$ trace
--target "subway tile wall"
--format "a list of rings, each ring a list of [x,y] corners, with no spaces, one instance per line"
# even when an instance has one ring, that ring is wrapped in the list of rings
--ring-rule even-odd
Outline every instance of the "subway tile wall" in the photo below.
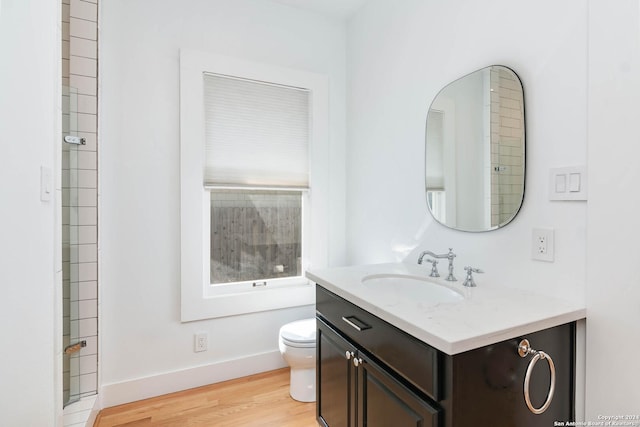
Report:
[[[62,0],[62,56],[63,114],[63,132],[85,138],[87,144],[77,147],[63,144],[62,167],[63,195],[62,199],[63,235],[63,313],[65,322],[63,342],[64,346],[77,341],[86,340],[87,346],[64,361],[64,402],[92,395],[97,392],[98,334],[98,323],[97,204],[97,66],[98,0]]]
[[[504,70],[491,69],[491,86],[493,90],[491,94],[491,159],[492,169],[491,173],[492,201],[491,212],[492,226],[496,226],[509,220],[518,211],[522,198],[524,173],[523,169],[524,161],[524,123],[522,119],[524,110],[523,99],[520,83],[512,74]],[[502,170],[496,171],[492,166],[499,166]]]

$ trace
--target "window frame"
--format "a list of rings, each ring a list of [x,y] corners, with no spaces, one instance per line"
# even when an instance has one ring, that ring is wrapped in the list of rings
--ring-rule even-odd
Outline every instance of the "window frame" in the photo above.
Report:
[[[181,321],[185,322],[314,304],[315,300],[315,290],[313,284],[305,278],[293,285],[256,287],[249,289],[240,282],[235,286],[227,286],[225,292],[211,290],[212,286],[209,282],[209,246],[210,194],[204,183],[204,149],[205,139],[203,88],[203,73],[207,72],[309,89],[312,115],[309,148],[309,189],[307,193],[306,211],[303,215],[303,243],[307,249],[303,265],[303,272],[311,266],[320,267],[327,265],[328,210],[328,125],[329,121],[328,102],[328,78],[324,75],[215,54],[183,49],[180,52],[180,142],[181,212]]]

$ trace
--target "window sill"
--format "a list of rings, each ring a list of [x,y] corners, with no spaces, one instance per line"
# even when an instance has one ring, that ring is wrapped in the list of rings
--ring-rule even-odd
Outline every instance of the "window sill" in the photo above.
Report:
[[[216,318],[259,312],[315,304],[315,285],[305,279],[303,283],[293,285],[274,287],[259,287],[248,289],[243,289],[236,292],[229,291],[225,293],[207,295],[204,293],[197,297],[182,300],[182,321],[184,322]]]

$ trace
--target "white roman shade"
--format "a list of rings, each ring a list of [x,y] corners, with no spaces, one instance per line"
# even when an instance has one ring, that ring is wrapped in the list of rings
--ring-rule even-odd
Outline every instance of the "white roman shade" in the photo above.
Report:
[[[309,179],[310,91],[303,89],[215,74],[204,73],[205,147],[205,157],[204,186],[228,185],[251,186],[278,186],[308,188]]]

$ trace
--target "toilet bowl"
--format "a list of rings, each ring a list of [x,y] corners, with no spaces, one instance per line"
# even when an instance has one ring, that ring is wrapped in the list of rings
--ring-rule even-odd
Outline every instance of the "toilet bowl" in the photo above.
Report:
[[[290,367],[290,394],[293,399],[303,402],[314,402],[316,399],[315,393],[316,371],[316,323],[315,318],[310,318],[289,323],[282,326],[279,332],[279,348],[283,358]]]

